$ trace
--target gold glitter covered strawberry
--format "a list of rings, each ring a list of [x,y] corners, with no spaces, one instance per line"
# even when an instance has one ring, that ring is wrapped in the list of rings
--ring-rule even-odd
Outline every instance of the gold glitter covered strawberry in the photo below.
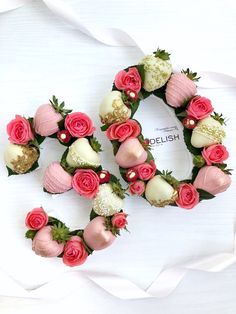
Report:
[[[25,145],[21,145],[10,143],[9,143],[4,154],[4,158],[5,160],[6,166],[14,172],[18,174],[22,174],[28,172],[39,158],[39,152],[37,148],[33,146]]]
[[[169,54],[163,50],[162,50],[158,48],[156,52],[154,52],[154,55],[148,55],[143,58],[139,63],[144,65],[145,75],[144,84],[143,82],[143,87],[146,91],[151,92],[164,86],[168,80],[171,74],[172,70],[172,66],[170,62],[168,61],[169,59]]]
[[[102,102],[100,106],[99,113],[101,121],[104,124],[111,124],[117,122],[124,122],[126,121],[130,118],[131,114],[131,110],[124,103],[122,99],[122,93],[119,91],[112,91],[107,95],[106,95]]]

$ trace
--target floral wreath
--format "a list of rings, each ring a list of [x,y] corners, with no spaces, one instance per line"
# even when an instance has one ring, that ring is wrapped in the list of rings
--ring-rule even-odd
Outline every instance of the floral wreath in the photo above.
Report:
[[[113,151],[123,179],[130,184],[128,188],[131,195],[138,195],[144,197],[152,206],[163,207],[167,205],[174,205],[190,210],[202,200],[212,198],[218,193],[223,192],[231,185],[230,170],[225,162],[229,154],[222,141],[225,137],[225,132],[223,127],[225,120],[222,115],[215,112],[210,100],[197,94],[197,87],[195,83],[200,78],[188,69],[179,73],[172,73],[172,67],[169,58],[170,54],[158,48],[154,54],[145,56],[138,65],[130,66],[116,74],[112,90],[102,101],[99,112],[101,122],[105,125],[101,126],[102,131],[106,131],[106,135],[113,145]],[[143,137],[141,123],[134,119],[135,113],[138,110],[141,100],[153,95],[163,100],[166,105],[173,107],[177,118],[182,122],[184,138],[187,148],[193,156],[193,166],[191,178],[180,181],[173,176],[171,171],[162,171],[158,170],[151,152],[149,140]]]
[[[26,237],[32,239],[32,248],[36,254],[46,257],[63,257],[63,262],[69,266],[81,265],[94,250],[101,250],[111,245],[122,228],[127,229],[127,214],[123,212],[123,200],[125,196],[125,191],[122,187],[117,177],[102,168],[99,153],[101,149],[101,145],[94,136],[95,128],[91,119],[84,113],[65,109],[64,101],[60,105],[57,98],[53,96],[49,104],[42,105],[37,109],[34,118],[26,118],[18,115],[7,124],[7,131],[10,141],[4,156],[9,176],[27,173],[35,170],[38,166],[38,160],[40,156],[40,145],[46,137],[57,138],[61,144],[68,146],[62,157],[60,162],[53,162],[47,168],[44,175],[43,184],[44,191],[51,194],[61,194],[73,188],[77,193],[86,198],[92,200],[92,210],[90,214],[90,221],[84,230],[71,230],[62,222],[56,218],[48,216],[43,208],[35,208],[27,214],[25,223],[29,229],[26,233]]]

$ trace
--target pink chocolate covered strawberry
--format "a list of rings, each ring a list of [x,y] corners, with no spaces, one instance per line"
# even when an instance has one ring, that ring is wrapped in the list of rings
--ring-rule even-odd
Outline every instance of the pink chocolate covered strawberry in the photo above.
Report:
[[[63,169],[59,162],[52,162],[47,168],[44,175],[43,184],[44,189],[48,192],[52,194],[56,194],[63,193],[71,189],[72,187],[72,176]]]
[[[176,108],[181,106],[187,100],[196,94],[197,90],[196,86],[194,82],[194,81],[198,81],[199,78],[196,77],[198,73],[193,73],[188,69],[185,71],[180,72],[182,73],[178,73],[172,74],[167,84],[166,91],[166,100],[169,105]]]
[[[67,114],[71,112],[71,110],[68,110],[64,109],[64,102],[60,103],[59,105],[58,100],[54,95],[51,102],[51,100],[50,99],[50,104],[45,104],[40,106],[37,110],[34,117],[34,126],[35,132],[41,135],[42,136],[49,136],[59,131],[59,127],[58,124]]]

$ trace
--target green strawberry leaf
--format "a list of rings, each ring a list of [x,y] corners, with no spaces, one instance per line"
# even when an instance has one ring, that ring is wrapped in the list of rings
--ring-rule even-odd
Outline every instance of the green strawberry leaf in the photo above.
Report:
[[[202,149],[198,148],[194,148],[196,147],[192,146],[191,141],[192,130],[190,130],[186,128],[183,129],[184,140],[188,150],[194,155],[201,155],[201,153]]]
[[[211,199],[215,197],[216,196],[206,191],[201,189],[197,189],[197,190],[199,193],[199,199],[200,201],[205,200]]]

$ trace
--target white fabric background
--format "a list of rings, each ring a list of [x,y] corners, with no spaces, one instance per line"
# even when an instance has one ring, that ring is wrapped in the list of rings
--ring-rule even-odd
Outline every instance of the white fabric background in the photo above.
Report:
[[[20,9],[0,15],[0,86],[1,120],[0,133],[1,137],[0,150],[1,155],[7,141],[5,131],[5,126],[15,113],[33,115],[38,104],[45,103],[53,93],[65,100],[69,107],[78,110],[85,111],[92,116],[99,130],[99,120],[97,116],[97,109],[101,99],[109,89],[115,73],[119,70],[138,61],[143,56],[136,47],[107,47],[72,29],[52,15],[39,0]],[[94,254],[81,269],[102,270],[110,269],[117,274],[125,276],[144,288],[148,286],[161,269],[196,256],[232,251],[235,214],[235,183],[227,192],[189,212],[173,208],[158,209],[150,207],[142,200],[127,199],[126,204],[127,210],[130,214],[129,227],[131,234],[124,234],[110,249]],[[171,47],[175,64],[201,70],[216,70],[236,74],[236,65],[234,59],[235,47],[236,15],[233,1],[180,1],[176,2],[172,1],[78,1],[69,1],[78,11],[83,21],[103,26],[114,26],[123,28],[142,29],[148,38],[150,32],[156,32],[156,37],[149,39],[151,46]],[[0,166],[1,206],[1,256],[0,267],[6,271],[26,288],[31,288],[56,277],[67,269],[57,260],[42,259],[32,254],[29,241],[23,239],[24,226],[23,222],[25,214],[30,208],[42,204],[46,209],[53,210],[73,227],[84,226],[88,218],[89,203],[75,195],[72,191],[53,200],[40,190],[42,171],[50,161],[57,159],[63,149],[51,141],[43,145],[41,160],[41,169],[29,175],[7,178],[3,162]],[[89,313],[117,313],[121,311],[125,313],[142,313],[147,310],[151,313],[222,313],[226,314],[235,313],[236,308],[235,293],[236,267],[232,267],[219,274],[209,274],[194,272],[189,273],[174,294],[163,300],[120,301],[112,297],[90,282],[82,286],[80,292],[56,302],[58,309],[78,307],[78,311]],[[235,106],[236,94],[235,89],[219,90],[203,90],[202,92],[213,100],[217,111],[222,112],[230,118],[227,129],[228,135],[226,142],[230,150],[231,156],[235,155]],[[3,313],[40,311],[54,309],[56,305],[53,301],[21,300],[1,297],[0,309]],[[104,147],[103,162],[110,169],[118,174],[116,165],[112,162],[111,145],[99,131],[97,135]],[[235,169],[235,158],[230,157],[229,164]]]

